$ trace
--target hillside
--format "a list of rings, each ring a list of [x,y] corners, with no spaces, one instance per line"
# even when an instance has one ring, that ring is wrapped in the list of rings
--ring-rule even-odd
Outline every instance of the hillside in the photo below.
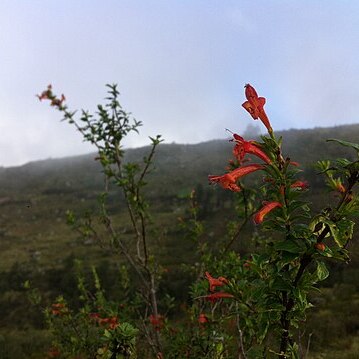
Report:
[[[29,353],[42,352],[49,344],[49,333],[43,329],[43,313],[40,309],[30,308],[22,284],[29,279],[43,294],[48,303],[62,293],[76,307],[76,284],[74,259],[81,259],[89,273],[89,266],[95,264],[97,268],[107,295],[115,298],[123,289],[119,286],[117,266],[122,260],[110,255],[108,250],[102,248],[91,238],[84,238],[69,227],[66,222],[66,211],[71,210],[79,217],[98,213],[97,199],[104,187],[103,176],[99,162],[95,161],[96,154],[31,162],[20,167],[0,168],[0,313],[0,324],[3,329],[0,333],[0,358],[29,358]],[[156,226],[152,226],[150,243],[167,272],[159,290],[174,297],[178,308],[188,300],[188,286],[192,280],[190,275],[183,271],[183,263],[192,264],[195,260],[194,243],[182,234],[177,217],[185,216],[189,205],[187,196],[194,187],[197,192],[201,219],[205,228],[205,239],[212,250],[216,248],[219,238],[227,240],[226,236],[228,221],[236,218],[233,208],[233,194],[218,187],[208,185],[207,174],[222,174],[231,155],[232,145],[229,141],[214,140],[194,145],[160,144],[155,159],[155,167],[148,177],[147,195]],[[313,302],[327,304],[318,310],[314,308],[309,317],[307,330],[313,330],[313,349],[322,354],[325,347],[330,352],[348,350],[349,355],[355,352],[359,327],[359,251],[357,227],[352,246],[351,264],[340,263],[333,265],[330,277],[323,284],[322,295],[313,296]],[[314,211],[325,206],[330,195],[324,187],[323,179],[317,175],[313,165],[318,159],[331,159],[341,157],[351,157],[355,154],[348,148],[326,141],[329,137],[355,142],[359,139],[359,124],[332,128],[319,128],[308,130],[292,130],[280,132],[284,139],[284,154],[301,164],[302,171],[300,178],[309,181],[311,188],[307,197]],[[131,227],[121,197],[114,188],[110,188],[108,204],[116,226],[127,241],[132,239]],[[242,253],[250,250],[253,225],[249,222],[239,240],[234,247]],[[142,160],[149,148],[128,149],[125,159],[132,161]]]
[[[19,167],[0,168],[0,229],[1,268],[6,270],[16,263],[21,263],[36,260],[40,264],[53,265],[62,261],[64,257],[72,253],[81,256],[84,250],[82,243],[76,242],[76,234],[69,229],[65,222],[65,212],[69,209],[80,213],[96,208],[96,198],[103,189],[103,177],[100,166],[95,160],[96,153],[60,159],[51,159],[33,162]],[[193,188],[199,187],[205,191],[210,191],[212,195],[224,195],[222,189],[208,186],[207,174],[219,174],[223,172],[227,160],[231,158],[231,143],[227,141],[214,140],[194,145],[161,144],[156,155],[155,168],[149,177],[148,196],[151,204],[162,209],[158,213],[160,220],[173,227],[173,222],[186,204],[181,198]],[[334,143],[325,142],[326,138],[338,138],[355,142],[359,137],[359,125],[351,125],[331,128],[319,128],[307,130],[291,130],[280,133],[284,138],[284,153],[300,163],[304,169],[303,178],[308,179],[313,189],[322,189],[323,182],[320,176],[316,175],[312,166],[319,158],[334,158],[354,155],[349,149]],[[126,156],[131,162],[144,157],[148,150],[148,147],[127,150]],[[121,213],[121,202],[114,192],[110,200],[114,213]],[[314,191],[316,199],[322,196],[322,192]],[[88,256],[90,251],[86,247],[85,251]]]

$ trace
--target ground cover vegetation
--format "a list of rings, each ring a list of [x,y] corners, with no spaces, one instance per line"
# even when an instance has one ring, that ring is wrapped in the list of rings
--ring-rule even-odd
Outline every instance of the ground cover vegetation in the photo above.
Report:
[[[61,112],[65,120],[76,127],[85,139],[97,147],[96,161],[60,161],[60,165],[40,163],[25,184],[19,177],[12,190],[2,193],[1,205],[8,210],[3,212],[2,253],[11,254],[3,258],[1,275],[3,324],[8,329],[1,334],[0,357],[127,358],[290,358],[340,357],[336,351],[341,350],[341,357],[354,358],[358,344],[358,284],[355,278],[358,268],[358,260],[352,240],[358,207],[355,186],[358,181],[358,146],[354,142],[358,126],[336,129],[335,136],[327,136],[326,130],[288,132],[282,137],[274,132],[264,109],[265,101],[250,85],[246,85],[244,108],[264,125],[268,134],[252,141],[234,133],[226,144],[216,141],[200,146],[163,145],[159,136],[151,138],[151,147],[132,151],[126,157],[120,142],[124,137],[139,130],[141,124],[121,108],[117,86],[110,86],[106,106],[99,105],[95,115],[83,111],[78,118],[67,108],[64,95],[57,97],[50,86],[38,96]],[[4,184],[16,169],[2,169],[0,179]],[[218,186],[206,184],[208,172],[219,171],[232,156],[223,174],[208,176],[209,182]],[[323,137],[346,138],[332,143],[318,142],[318,133]],[[16,208],[21,225],[14,226],[8,221]],[[316,291],[319,281],[323,283],[321,294]],[[34,306],[29,309],[25,292]],[[313,168],[315,158],[322,160]]]

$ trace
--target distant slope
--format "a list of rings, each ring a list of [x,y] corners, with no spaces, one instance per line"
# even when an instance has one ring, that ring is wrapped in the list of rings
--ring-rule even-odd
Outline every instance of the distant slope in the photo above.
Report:
[[[96,208],[96,198],[103,188],[103,178],[100,165],[94,160],[96,153],[86,155],[32,162],[22,166],[0,169],[0,238],[1,268],[8,268],[16,262],[23,262],[35,259],[48,264],[58,262],[60,258],[73,252],[82,255],[91,256],[91,251],[82,248],[80,242],[76,242],[76,236],[65,223],[65,213],[67,209],[83,212],[87,209]],[[226,163],[231,157],[232,144],[228,141],[214,140],[194,145],[160,144],[155,160],[156,166],[149,179],[148,194],[153,205],[162,205],[161,221],[167,224],[175,219],[181,209],[176,198],[199,185],[209,189],[207,178],[208,174],[220,174],[225,171]],[[307,130],[289,130],[276,134],[284,137],[284,151],[292,160],[300,162],[305,170],[303,177],[309,179],[313,188],[320,188],[323,182],[314,172],[311,165],[317,160],[323,158],[333,158],[355,155],[350,149],[324,141],[328,138],[339,138],[354,142],[359,140],[359,124],[329,128],[319,128]],[[133,161],[142,159],[150,148],[144,147],[135,149],[129,149],[126,154],[127,159]],[[120,199],[113,197],[111,204],[115,213],[121,206]],[[219,188],[210,188],[214,191],[223,191]],[[321,192],[316,191],[318,197]]]
[[[36,191],[44,191],[53,188],[67,192],[70,187],[77,190],[101,188],[103,181],[100,165],[95,161],[96,153],[58,159],[50,159],[31,162],[22,166],[5,168],[0,168],[0,193],[5,196],[7,191],[22,191],[29,193]],[[185,186],[192,186],[196,183],[207,183],[207,175],[214,172],[223,171],[226,165],[226,161],[230,159],[232,144],[228,141],[216,140],[189,145],[161,143],[156,154],[156,170],[153,174],[153,178],[160,182],[162,191],[162,184],[168,183],[169,178],[172,185],[180,181]],[[337,144],[325,142],[329,138],[338,138],[354,142],[359,140],[359,125],[352,125],[340,126],[329,128],[319,128],[304,130],[291,130],[278,132],[276,136],[283,136],[284,140],[283,145],[284,151],[292,160],[299,161],[305,166],[309,166],[319,159],[324,158],[334,158],[344,156],[353,156],[350,150]],[[148,152],[149,146],[127,150],[126,158],[131,161],[141,160]]]

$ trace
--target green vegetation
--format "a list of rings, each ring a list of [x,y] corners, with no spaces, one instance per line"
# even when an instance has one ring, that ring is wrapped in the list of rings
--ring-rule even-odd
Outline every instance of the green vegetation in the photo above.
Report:
[[[122,290],[118,283],[120,264],[108,258],[106,251],[99,251],[98,245],[91,237],[85,238],[74,231],[66,224],[66,211],[70,210],[79,215],[97,211],[97,197],[103,190],[103,175],[94,154],[71,158],[34,162],[21,167],[0,169],[0,238],[1,260],[0,264],[1,308],[0,358],[30,358],[29,353],[39,353],[41,348],[48,348],[47,334],[44,330],[41,308],[29,308],[23,284],[28,280],[44,294],[49,304],[61,293],[74,307],[79,306],[74,263],[75,258],[81,259],[87,276],[91,282],[91,265],[95,264],[107,297],[117,298]],[[192,189],[196,189],[200,219],[203,223],[209,245],[216,249],[215,238],[226,237],[228,223],[237,217],[233,208],[235,203],[231,195],[208,185],[207,174],[221,172],[232,146],[224,141],[212,141],[196,145],[160,145],[156,157],[156,169],[149,175],[146,193],[152,209],[161,225],[155,241],[149,244],[159,256],[161,265],[166,269],[159,292],[171,294],[176,300],[175,308],[168,315],[175,318],[179,312],[178,308],[189,300],[188,288],[193,276],[183,271],[183,264],[191,265],[195,259],[193,241],[185,236],[178,219],[186,216],[188,205],[188,196]],[[307,325],[306,333],[312,333],[310,351],[313,358],[355,358],[358,346],[358,296],[359,254],[357,241],[352,241],[350,250],[352,254],[350,264],[332,264],[331,275],[323,284],[323,295],[313,296],[312,300],[319,308],[313,307]],[[303,176],[313,189],[306,198],[317,209],[327,205],[333,195],[327,192],[322,177],[317,175],[313,165],[319,159],[328,158],[349,157],[354,154],[348,149],[339,145],[325,142],[327,138],[339,138],[354,142],[359,138],[359,125],[353,125],[328,129],[300,130],[285,131],[284,154],[289,153],[293,160],[301,163],[304,169]],[[122,228],[124,242],[130,238],[131,230],[123,203],[118,200],[120,194],[116,188],[110,188],[109,207],[118,228]],[[255,244],[251,240],[252,224],[248,223],[240,239],[232,246],[244,254],[250,251]],[[129,161],[144,157],[149,148],[127,150],[125,160]],[[347,349],[347,354],[343,354],[343,348]]]

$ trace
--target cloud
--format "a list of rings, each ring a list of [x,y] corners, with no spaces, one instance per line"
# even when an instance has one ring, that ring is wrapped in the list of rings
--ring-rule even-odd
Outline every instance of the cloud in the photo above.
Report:
[[[93,112],[106,95],[105,83],[118,82],[123,107],[144,123],[140,136],[134,136],[126,141],[126,146],[140,146],[148,143],[147,136],[161,133],[167,141],[191,143],[226,136],[225,127],[237,132],[245,131],[248,124],[256,124],[241,107],[244,97],[244,84],[248,82],[255,86],[261,95],[267,98],[266,110],[275,129],[314,127],[357,122],[359,85],[358,59],[359,55],[359,24],[355,15],[359,10],[359,4],[352,2],[343,5],[330,1],[324,7],[312,1],[290,2],[267,1],[264,7],[261,2],[178,1],[149,3],[142,0],[101,2],[97,1],[79,2],[64,0],[61,4],[50,2],[13,0],[0,2],[0,44],[3,51],[0,60],[0,77],[2,81],[0,89],[0,165],[13,165],[36,159],[82,153],[93,150],[91,146],[83,144],[80,135],[65,123],[60,123],[61,115],[34,97],[51,82],[57,94],[65,93],[71,109],[87,109]]]

